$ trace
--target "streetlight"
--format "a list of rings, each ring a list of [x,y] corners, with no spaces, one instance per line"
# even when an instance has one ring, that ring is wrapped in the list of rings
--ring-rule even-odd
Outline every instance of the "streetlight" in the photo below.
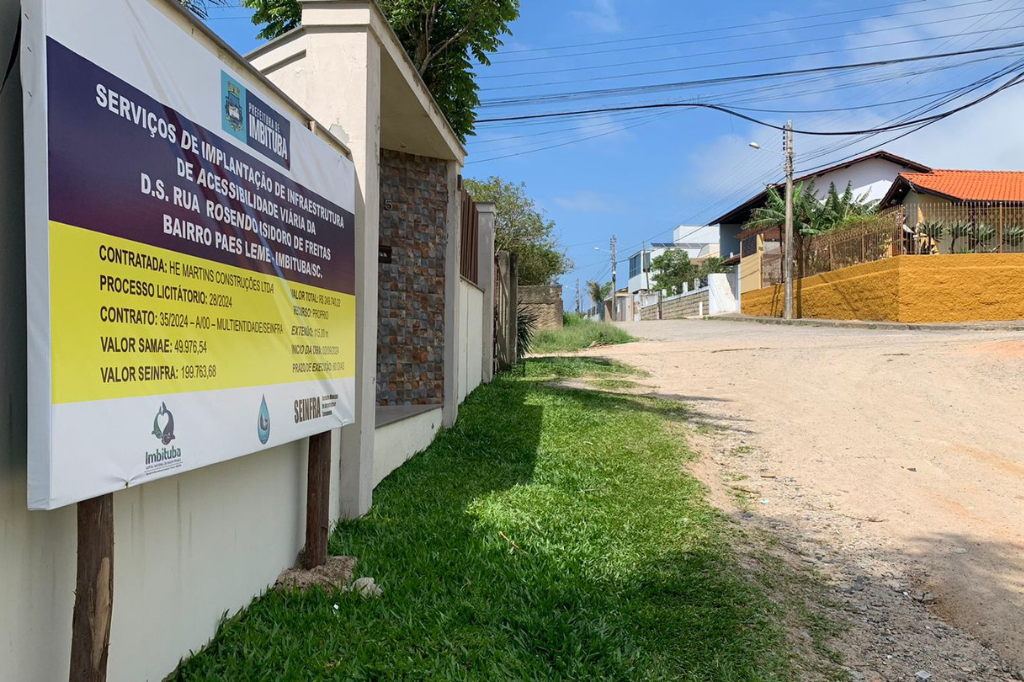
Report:
[[[784,312],[784,319],[791,320],[793,316],[793,232],[794,228],[793,221],[794,208],[793,191],[793,134],[792,121],[786,123],[784,135],[786,187],[785,202],[785,237],[784,260],[784,285],[785,289]],[[749,146],[756,150],[762,150],[761,146],[755,142],[750,142]]]

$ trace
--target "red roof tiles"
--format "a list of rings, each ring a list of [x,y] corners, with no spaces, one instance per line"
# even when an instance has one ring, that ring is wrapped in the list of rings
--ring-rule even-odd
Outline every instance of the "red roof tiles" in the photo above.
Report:
[[[1024,202],[1024,171],[981,171],[959,170],[934,170],[929,173],[901,173],[899,177],[908,182],[917,191],[965,201],[991,201]]]

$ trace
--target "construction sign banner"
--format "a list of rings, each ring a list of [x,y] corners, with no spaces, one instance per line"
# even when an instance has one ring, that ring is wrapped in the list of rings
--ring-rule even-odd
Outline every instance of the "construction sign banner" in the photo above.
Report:
[[[318,138],[261,82],[235,70],[191,36],[192,26],[172,8],[145,0],[33,0],[24,2],[22,65],[25,94],[27,274],[29,346],[29,508],[50,509],[279,445],[352,422],[354,406],[354,167],[339,149]]]

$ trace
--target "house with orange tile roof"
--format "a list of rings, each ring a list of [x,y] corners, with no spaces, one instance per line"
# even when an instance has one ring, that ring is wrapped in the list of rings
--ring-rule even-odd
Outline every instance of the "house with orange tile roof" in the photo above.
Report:
[[[880,204],[880,210],[903,210],[905,225],[920,236],[926,236],[935,253],[998,252],[1019,252],[1024,250],[1024,171],[986,171],[934,169],[927,172],[903,172],[898,175]]]
[[[796,315],[810,318],[935,323],[1024,320],[1024,296],[1020,296],[1024,279],[1024,171],[906,170],[899,173],[881,200],[879,214],[840,230],[806,239],[802,245],[795,292]],[[744,315],[779,316],[782,311],[782,286],[777,284],[749,290],[764,282],[760,275],[776,266],[765,267],[768,250],[759,245],[765,234],[757,234],[758,246],[740,261],[741,276],[752,281],[742,294],[741,310]]]
[[[900,204],[907,205],[936,199],[946,202],[976,202],[1014,204],[1024,204],[1024,171],[985,171],[936,169],[928,172],[899,173],[881,203],[880,209]]]

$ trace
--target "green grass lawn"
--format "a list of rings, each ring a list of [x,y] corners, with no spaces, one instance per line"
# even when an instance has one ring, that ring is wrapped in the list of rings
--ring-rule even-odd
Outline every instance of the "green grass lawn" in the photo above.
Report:
[[[576,351],[596,345],[606,345],[628,343],[637,340],[622,329],[611,324],[586,320],[574,315],[564,315],[564,327],[559,330],[542,330],[535,333],[529,352],[544,354]]]
[[[683,469],[691,454],[673,429],[688,416],[683,405],[633,396],[552,388],[551,379],[568,376],[615,378],[636,374],[607,360],[529,359],[524,376],[504,375],[474,393],[461,409],[457,426],[441,433],[431,447],[387,478],[375,491],[373,508],[365,518],[339,525],[331,539],[331,552],[359,557],[356,575],[374,577],[385,593],[379,600],[313,588],[309,593],[272,590],[223,623],[214,641],[171,675],[173,680],[361,680],[365,679],[594,680],[786,680],[794,677],[777,609],[759,587],[745,579],[730,550],[728,524],[706,502],[702,486]]]

